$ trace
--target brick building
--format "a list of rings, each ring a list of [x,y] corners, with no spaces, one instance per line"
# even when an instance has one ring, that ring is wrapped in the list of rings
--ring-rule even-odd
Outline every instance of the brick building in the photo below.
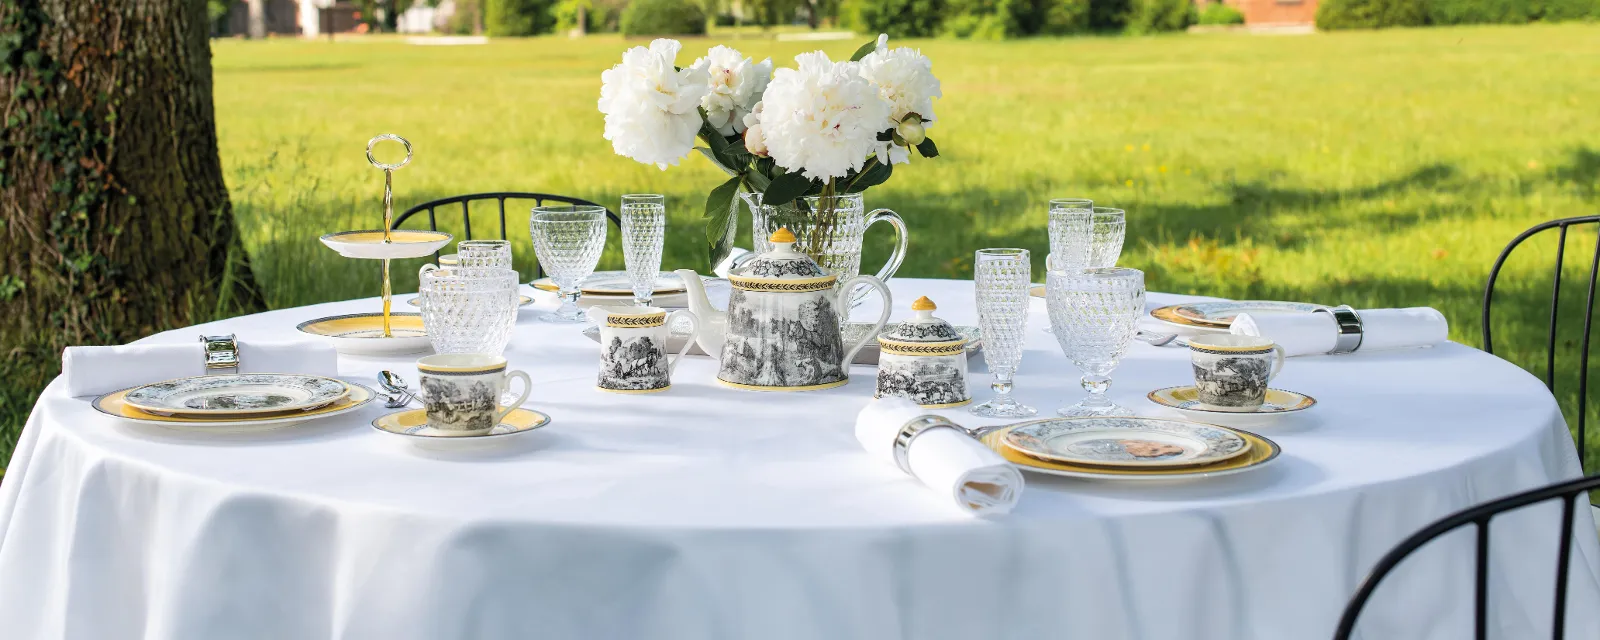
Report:
[[[1245,16],[1246,24],[1252,26],[1275,25],[1300,25],[1313,23],[1319,0],[1223,0],[1225,4],[1235,7]]]

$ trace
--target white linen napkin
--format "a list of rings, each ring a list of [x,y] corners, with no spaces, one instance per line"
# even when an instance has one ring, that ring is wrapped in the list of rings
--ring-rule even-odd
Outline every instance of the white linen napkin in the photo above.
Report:
[[[907,452],[909,465],[915,478],[932,490],[946,496],[958,508],[978,516],[1002,515],[1011,511],[1019,499],[1025,484],[1022,474],[994,451],[963,433],[951,428],[934,428],[926,431],[913,440]],[[913,419],[931,413],[904,398],[887,397],[873,401],[859,413],[856,423],[856,437],[868,454],[896,468],[893,445],[900,428]]]
[[[1448,340],[1448,324],[1441,312],[1431,308],[1418,308],[1357,310],[1363,325],[1363,340],[1357,351],[1363,352],[1432,346]],[[1246,313],[1236,316],[1229,331],[1236,335],[1259,336],[1270,338],[1284,348],[1287,356],[1326,354],[1334,348],[1338,330],[1337,324],[1331,315],[1323,313],[1270,314],[1254,315]]]
[[[108,346],[79,346],[65,348],[63,355],[63,371],[69,395],[74,397],[96,395],[165,380],[207,374],[204,364],[204,344],[196,339],[194,343]],[[255,342],[239,339],[240,373],[300,373],[333,377],[338,375],[336,351],[331,344],[320,342]]]

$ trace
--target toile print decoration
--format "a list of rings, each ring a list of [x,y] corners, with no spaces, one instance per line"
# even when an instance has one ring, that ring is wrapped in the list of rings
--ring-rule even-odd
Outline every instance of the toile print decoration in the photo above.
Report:
[[[966,379],[967,365],[966,349],[967,341],[950,323],[931,315],[937,308],[933,301],[924,296],[911,303],[914,317],[886,329],[877,337],[880,350],[876,397],[897,396],[906,398],[925,408],[944,408],[965,405],[971,400]]]

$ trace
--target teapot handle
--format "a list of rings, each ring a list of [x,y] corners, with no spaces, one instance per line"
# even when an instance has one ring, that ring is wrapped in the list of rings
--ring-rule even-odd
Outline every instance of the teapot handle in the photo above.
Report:
[[[839,289],[838,308],[843,309],[848,309],[852,291],[857,284],[864,284],[878,290],[881,295],[883,302],[880,315],[873,330],[865,333],[857,342],[849,347],[841,364],[842,370],[847,372],[859,350],[869,341],[874,340],[879,332],[886,326],[892,310],[892,297],[889,290],[883,281],[875,277],[863,275],[846,281]]]

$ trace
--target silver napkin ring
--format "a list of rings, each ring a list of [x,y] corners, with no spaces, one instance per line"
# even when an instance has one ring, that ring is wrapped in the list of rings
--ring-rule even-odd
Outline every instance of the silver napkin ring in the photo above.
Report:
[[[911,420],[901,427],[896,436],[893,447],[893,453],[895,462],[900,469],[906,473],[914,476],[909,463],[909,448],[914,440],[923,433],[930,429],[937,428],[950,428],[960,430],[955,424],[944,418],[934,415],[924,415]]]
[[[239,351],[235,334],[228,334],[219,336],[212,336],[200,335],[200,341],[204,344],[205,368],[207,374],[216,373],[239,373]]]
[[[1334,319],[1338,328],[1338,332],[1334,349],[1327,353],[1331,354],[1344,354],[1356,351],[1361,345],[1364,337],[1362,320],[1357,312],[1351,307],[1347,305],[1341,305],[1331,308],[1319,308],[1313,311],[1328,314]]]

